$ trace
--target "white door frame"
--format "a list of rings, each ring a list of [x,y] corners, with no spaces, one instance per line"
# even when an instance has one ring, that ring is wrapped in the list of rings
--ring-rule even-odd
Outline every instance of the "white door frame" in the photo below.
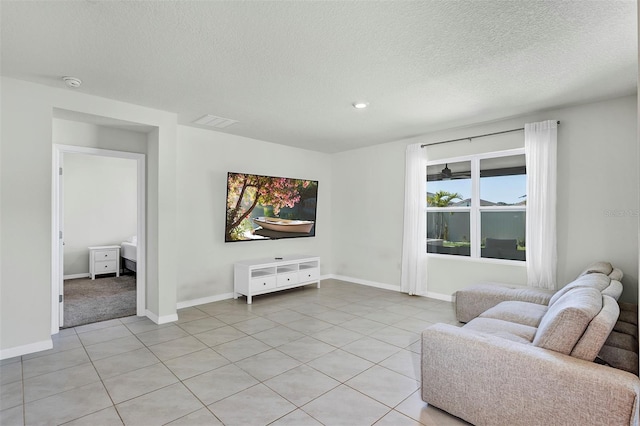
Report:
[[[137,164],[137,239],[136,306],[137,316],[144,316],[146,312],[146,179],[145,158],[144,154],[67,145],[53,144],[52,226],[52,284],[51,334],[58,334],[60,327],[60,319],[61,313],[59,297],[62,293],[63,277],[63,253],[62,249],[63,231],[63,181],[60,177],[64,153],[71,153],[92,155],[136,160]]]

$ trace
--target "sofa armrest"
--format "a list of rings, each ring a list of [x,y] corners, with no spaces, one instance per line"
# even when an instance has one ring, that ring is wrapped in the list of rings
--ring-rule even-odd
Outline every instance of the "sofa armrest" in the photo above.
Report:
[[[551,425],[601,424],[638,425],[638,397],[640,393],[640,379],[630,373],[578,359],[552,351],[519,343],[445,324],[437,324],[426,329],[422,334],[422,400],[476,425]]]
[[[529,287],[515,287],[497,283],[483,283],[474,285],[458,291],[455,294],[455,307],[457,320],[464,323],[468,322],[477,317],[482,313],[491,308],[504,301],[517,301],[548,305],[549,301],[554,293],[553,291]]]

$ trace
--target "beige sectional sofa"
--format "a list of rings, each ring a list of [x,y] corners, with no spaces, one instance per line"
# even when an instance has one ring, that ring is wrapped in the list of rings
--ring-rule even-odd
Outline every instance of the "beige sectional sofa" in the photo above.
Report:
[[[556,292],[491,285],[478,285],[456,294],[456,310],[459,320],[468,323],[461,327],[441,323],[428,328],[422,333],[422,397],[424,401],[476,425],[555,425],[604,424],[637,425],[639,421],[640,380],[636,374],[594,362],[617,325],[620,315],[620,305],[616,302],[622,293],[621,272],[603,261],[589,267],[575,280]],[[637,349],[637,324],[635,345]]]
[[[457,292],[455,296],[456,316],[459,322],[467,323],[489,309],[504,301],[519,301],[547,305],[556,292],[539,288],[510,286],[504,284],[488,283],[481,283]],[[613,297],[617,300],[622,292],[622,286],[621,281],[623,274],[621,270],[612,266],[609,262],[597,262],[590,265],[578,275],[578,279],[588,275],[598,274],[607,276],[609,280],[602,277],[597,285],[603,290],[602,286],[607,286],[605,293]],[[580,285],[571,283],[559,291],[567,291],[569,285]],[[589,284],[587,281],[581,284]]]

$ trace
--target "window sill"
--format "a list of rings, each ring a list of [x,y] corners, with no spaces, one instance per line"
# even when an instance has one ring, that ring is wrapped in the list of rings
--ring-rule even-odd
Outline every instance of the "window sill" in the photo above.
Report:
[[[451,260],[459,260],[467,262],[481,263],[502,265],[509,266],[517,266],[526,267],[526,261],[514,260],[507,259],[485,258],[475,258],[468,256],[451,255],[447,254],[430,253],[426,253],[427,258],[437,258]]]

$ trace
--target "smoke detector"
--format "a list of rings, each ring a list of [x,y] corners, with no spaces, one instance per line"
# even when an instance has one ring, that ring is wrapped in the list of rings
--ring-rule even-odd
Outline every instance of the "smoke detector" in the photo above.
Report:
[[[79,88],[82,83],[82,82],[79,78],[68,76],[63,76],[62,79],[68,87],[73,88]]]

